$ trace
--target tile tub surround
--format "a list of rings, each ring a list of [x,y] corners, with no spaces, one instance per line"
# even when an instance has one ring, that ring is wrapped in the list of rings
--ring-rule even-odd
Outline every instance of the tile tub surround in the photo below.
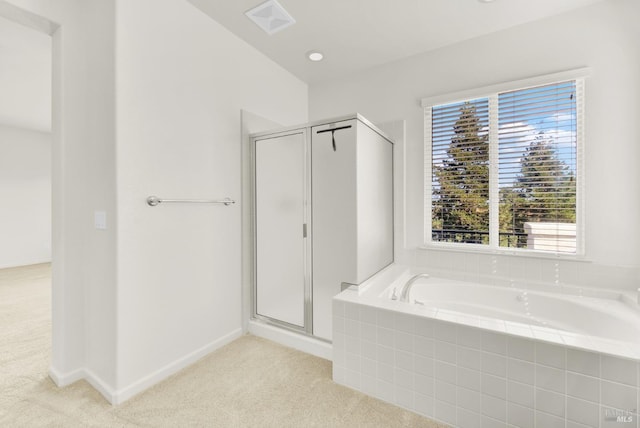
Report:
[[[636,266],[612,266],[595,263],[579,257],[538,254],[528,254],[503,250],[494,254],[476,251],[461,251],[424,248],[406,251],[397,255],[396,259],[412,266],[423,267],[435,276],[492,284],[507,284],[512,281],[525,281],[529,283],[536,283],[610,289],[624,289],[635,293],[639,285],[640,271]]]
[[[638,360],[583,350],[572,347],[413,314],[403,313],[356,302],[358,293],[343,293],[333,300],[333,377],[336,382],[442,422],[459,427],[538,427],[542,428],[565,427],[638,427],[639,389],[640,370]]]

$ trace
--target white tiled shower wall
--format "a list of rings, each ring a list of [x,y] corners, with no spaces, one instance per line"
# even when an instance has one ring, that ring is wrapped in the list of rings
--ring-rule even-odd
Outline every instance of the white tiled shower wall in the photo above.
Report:
[[[639,427],[636,411],[639,407],[640,370],[638,361],[614,357],[418,316],[395,312],[360,304],[333,299],[333,375],[336,382],[434,419],[462,428],[536,427],[540,428]]]
[[[640,285],[640,273],[637,267],[613,266],[602,265],[582,260],[571,260],[564,257],[532,257],[517,255],[451,251],[445,250],[418,249],[405,251],[397,255],[397,262],[411,266],[424,267],[429,268],[432,274],[449,278],[484,283],[507,284],[512,281],[604,288],[622,288],[635,291]]]

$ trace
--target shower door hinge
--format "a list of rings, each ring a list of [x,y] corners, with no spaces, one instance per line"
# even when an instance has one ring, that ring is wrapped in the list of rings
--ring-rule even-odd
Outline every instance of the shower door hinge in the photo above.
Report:
[[[307,224],[305,224],[307,223],[303,224],[303,238],[306,238],[307,236]]]

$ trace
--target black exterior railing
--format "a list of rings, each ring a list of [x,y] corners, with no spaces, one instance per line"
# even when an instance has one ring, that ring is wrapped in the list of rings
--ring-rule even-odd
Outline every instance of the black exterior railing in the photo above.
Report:
[[[432,229],[432,240],[438,242],[467,243],[484,244],[488,244],[489,240],[489,231],[484,231],[457,229]],[[527,233],[521,232],[499,232],[500,242],[500,247],[527,248]]]

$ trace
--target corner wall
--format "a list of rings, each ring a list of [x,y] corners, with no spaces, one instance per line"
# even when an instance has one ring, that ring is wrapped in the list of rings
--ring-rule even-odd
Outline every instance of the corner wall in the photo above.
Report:
[[[640,30],[635,19],[640,13],[640,4],[633,0],[610,0],[560,15],[463,42],[347,77],[310,86],[310,121],[357,111],[376,123],[406,119],[405,164],[398,178],[406,181],[403,219],[396,235],[403,240],[397,259],[406,263],[437,267],[471,279],[479,276],[577,283],[593,286],[613,286],[635,288],[640,280],[640,225],[637,221],[640,204],[640,137],[630,128],[640,116]],[[585,206],[587,262],[579,262],[417,249],[423,244],[423,179],[423,111],[420,105],[420,98],[588,66],[593,71],[586,84]]]
[[[242,333],[241,260],[241,108],[286,125],[308,121],[307,86],[184,0],[0,0],[0,13],[53,36],[53,321],[51,377],[61,386],[85,378],[111,402],[119,403],[175,372]],[[146,205],[145,198],[153,194],[167,198],[221,198],[227,196],[238,201],[235,205],[163,205],[153,208]],[[107,228],[101,231],[94,227],[94,211],[106,212]]]
[[[66,385],[85,377],[106,396],[116,378],[115,351],[116,239],[115,148],[114,22],[114,0],[0,0],[0,12],[9,19],[51,35],[53,40],[52,175],[52,358],[50,374],[58,385]],[[107,214],[107,230],[94,229],[94,213],[97,209]]]

